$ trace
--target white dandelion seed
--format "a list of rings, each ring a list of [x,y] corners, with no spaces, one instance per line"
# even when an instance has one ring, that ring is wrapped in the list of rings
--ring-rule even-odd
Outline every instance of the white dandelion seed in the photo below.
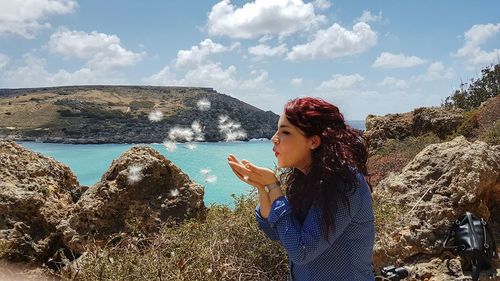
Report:
[[[219,132],[224,135],[224,140],[227,141],[232,141],[246,138],[247,136],[246,131],[241,128],[241,124],[235,122],[225,115],[219,115],[219,125],[218,123]]]
[[[246,181],[250,178],[248,176],[244,176],[244,180]]]
[[[203,129],[199,121],[196,120],[192,122],[191,128],[192,130],[195,135],[195,140],[198,141],[204,141],[205,137],[204,136]]]
[[[175,143],[174,142],[169,140],[165,140],[163,143],[163,144],[167,150],[167,151],[171,152],[175,151],[177,147]]]
[[[174,189],[170,191],[170,196],[173,197],[177,197],[179,195],[179,191],[178,189]]]
[[[202,128],[200,123],[198,122],[200,121],[195,120],[191,125],[191,127],[194,133],[200,133],[202,132]]]
[[[151,112],[148,117],[150,121],[155,122],[161,121],[163,118],[163,113],[161,111],[157,110],[152,112]]]
[[[169,134],[168,138],[173,141],[185,141],[189,142],[192,141],[194,133],[191,129],[187,128],[181,128],[177,126],[175,126],[175,127],[169,130]]]
[[[186,143],[186,148],[187,148],[191,150],[193,150],[197,148],[197,146],[195,144],[189,143],[187,145]]]
[[[230,118],[226,115],[219,115],[218,117],[219,121],[219,125],[220,123],[224,123]]]
[[[208,175],[211,171],[211,169],[207,168],[205,169],[201,169],[200,171],[204,176]]]
[[[142,180],[143,177],[142,172],[143,167],[139,165],[132,165],[128,167],[128,175],[127,179],[129,184],[134,184]]]
[[[210,109],[211,105],[210,101],[208,99],[204,98],[201,99],[197,101],[197,106],[200,111],[206,111]]]
[[[237,130],[239,131],[231,131],[225,132],[225,141],[234,141],[239,139],[243,139],[246,138],[247,134],[243,131],[241,130]]]
[[[206,182],[211,183],[215,183],[217,180],[217,176],[213,175],[208,175],[205,180]]]

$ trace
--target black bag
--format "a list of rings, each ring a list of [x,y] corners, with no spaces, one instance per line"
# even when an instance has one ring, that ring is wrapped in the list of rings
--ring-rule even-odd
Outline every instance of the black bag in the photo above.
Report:
[[[459,255],[462,260],[462,269],[466,271],[472,271],[472,280],[477,281],[481,270],[489,269],[491,266],[493,258],[498,258],[495,241],[487,222],[482,218],[480,218],[469,212],[462,215],[451,225],[447,236],[443,244],[444,249],[452,250],[454,254]],[[449,241],[452,245],[448,246]]]

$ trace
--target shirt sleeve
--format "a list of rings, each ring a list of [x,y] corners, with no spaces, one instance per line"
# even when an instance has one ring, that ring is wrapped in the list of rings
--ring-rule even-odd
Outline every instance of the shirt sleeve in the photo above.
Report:
[[[328,241],[321,232],[322,214],[321,210],[315,205],[311,206],[302,225],[292,213],[292,207],[286,196],[282,196],[273,201],[271,206],[271,210],[268,218],[268,222],[271,228],[275,230],[281,243],[287,252],[290,260],[297,264],[306,264],[315,259],[333,244],[344,232],[347,227],[351,222],[354,215],[354,210],[358,210],[360,202],[359,196],[348,196],[351,212],[349,212],[348,207],[343,204],[339,204],[337,213],[335,219],[334,229],[330,229]]]
[[[272,240],[278,240],[278,236],[276,232],[276,229],[272,228],[271,227],[266,218],[263,218],[260,212],[260,204],[258,204],[255,210],[256,219],[260,230],[262,230],[266,235],[266,236]]]

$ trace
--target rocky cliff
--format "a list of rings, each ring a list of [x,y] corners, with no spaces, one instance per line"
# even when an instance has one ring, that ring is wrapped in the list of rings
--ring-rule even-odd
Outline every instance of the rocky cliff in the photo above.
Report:
[[[241,140],[256,138],[270,138],[274,133],[279,116],[270,111],[264,111],[234,98],[217,92],[210,88],[173,87],[121,86],[71,86],[65,87],[22,89],[0,89],[0,138],[15,140],[74,143],[160,143],[164,141],[173,127],[190,128],[194,122],[198,121],[206,141],[220,141],[225,139],[227,131],[221,131],[221,118],[232,121],[235,128],[239,127],[247,133]],[[161,112],[160,116],[152,120],[148,116],[154,112]]]

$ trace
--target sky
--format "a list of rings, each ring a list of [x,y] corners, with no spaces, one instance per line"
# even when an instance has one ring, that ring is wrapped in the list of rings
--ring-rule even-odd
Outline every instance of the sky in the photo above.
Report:
[[[481,69],[500,61],[500,1],[426,0],[393,1],[263,0],[248,1],[172,0],[167,1],[87,0],[0,0],[0,88],[17,88],[74,85],[140,85],[209,87],[262,109],[281,114],[284,104],[291,99],[304,96],[320,97],[338,106],[347,120],[364,120],[368,114],[382,115],[409,111],[421,106],[437,106],[463,82],[480,77]]]

